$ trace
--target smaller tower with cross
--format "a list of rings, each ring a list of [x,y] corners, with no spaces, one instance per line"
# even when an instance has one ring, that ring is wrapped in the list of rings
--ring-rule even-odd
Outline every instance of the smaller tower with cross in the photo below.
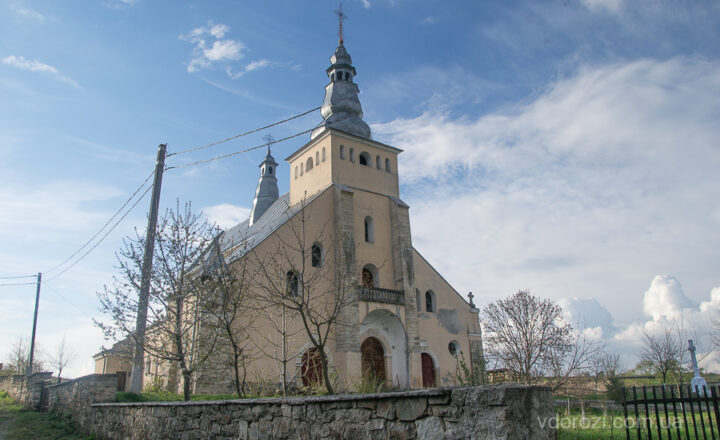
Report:
[[[701,377],[700,374],[695,352],[696,350],[692,339],[690,339],[688,349],[691,355],[691,360],[693,367],[694,372],[694,376],[691,381],[691,389],[695,392],[700,396],[704,396],[707,388],[707,384],[704,378]]]

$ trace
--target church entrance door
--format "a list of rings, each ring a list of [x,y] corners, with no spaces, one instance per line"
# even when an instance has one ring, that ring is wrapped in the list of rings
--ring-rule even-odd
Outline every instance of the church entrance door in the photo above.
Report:
[[[315,348],[311,348],[303,354],[302,360],[301,371],[303,385],[307,387],[317,385],[322,383],[322,366],[320,354]]]
[[[422,373],[423,387],[435,387],[435,369],[433,361],[431,356],[426,353],[422,353],[421,355]]]
[[[363,378],[376,383],[385,384],[385,355],[383,347],[379,340],[373,337],[366,338],[361,345],[361,359]]]

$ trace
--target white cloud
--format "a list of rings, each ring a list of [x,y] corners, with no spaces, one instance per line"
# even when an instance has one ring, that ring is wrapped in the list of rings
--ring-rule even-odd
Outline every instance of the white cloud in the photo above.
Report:
[[[244,207],[227,204],[221,204],[203,208],[201,210],[210,221],[216,223],[221,228],[225,230],[249,218],[251,209]]]
[[[371,2],[370,4],[369,0],[362,0],[363,6],[367,9],[369,9],[371,6]]]
[[[637,319],[649,281],[657,273],[674,273],[686,280],[688,298],[698,304],[703,287],[717,283],[716,266],[720,244],[716,215],[719,178],[720,103],[714,97],[720,95],[720,61],[695,57],[681,57],[664,60],[646,59],[580,68],[575,74],[559,79],[523,103],[481,116],[454,118],[444,111],[428,110],[414,118],[373,125],[375,139],[403,149],[399,173],[403,182],[402,197],[412,208],[413,243],[459,291],[474,291],[481,305],[527,287],[535,294],[556,299],[577,297],[600,299],[621,327]]]
[[[253,61],[244,67],[241,71],[237,72],[233,72],[229,65],[226,69],[227,74],[233,79],[237,79],[249,72],[257,70],[271,66],[273,63],[266,59],[260,59],[262,60]]]
[[[76,88],[81,88],[75,81],[68,77],[63,75],[53,66],[41,62],[37,60],[30,60],[20,56],[11,55],[2,59],[3,63],[16,68],[33,72],[38,72],[51,74],[60,80],[67,83]]]
[[[24,17],[29,18],[35,20],[42,23],[45,19],[44,15],[32,9],[22,6],[18,4],[11,4],[11,9],[18,14]]]
[[[187,70],[190,73],[196,72],[200,70],[212,68],[214,64],[224,64],[228,70],[231,62],[241,60],[244,56],[245,45],[241,41],[224,38],[231,28],[224,24],[214,24],[210,21],[207,26],[199,27],[194,29],[187,34],[178,36],[182,40],[187,41],[195,45],[192,51],[193,57],[188,64]]]
[[[615,333],[616,331],[612,316],[608,310],[595,298],[582,298],[575,297],[568,299],[562,299],[557,302],[562,307],[565,321],[570,324],[575,328],[597,329],[594,332],[596,337],[608,337]]]
[[[679,282],[673,277],[665,275],[658,275],[653,278],[650,288],[645,292],[643,302],[643,309],[646,314],[656,321],[664,317],[668,319],[680,319],[684,309],[690,309],[695,307],[691,300],[685,295]]]
[[[583,4],[592,11],[595,12],[604,10],[608,12],[617,13],[622,9],[623,0],[581,0],[582,4]]]
[[[111,9],[123,9],[134,6],[135,4],[139,3],[139,0],[108,0],[103,4],[107,7]]]

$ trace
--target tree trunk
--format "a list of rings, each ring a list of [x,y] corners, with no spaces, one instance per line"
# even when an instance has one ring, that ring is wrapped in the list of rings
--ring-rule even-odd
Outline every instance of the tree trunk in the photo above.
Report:
[[[190,393],[191,379],[191,372],[184,369],[183,369],[182,373],[183,377],[183,395],[184,401],[189,401],[190,399],[191,391]]]
[[[334,390],[331,383],[329,375],[327,357],[323,349],[319,349],[321,357],[321,362],[324,380],[326,388],[329,394],[334,394]]]

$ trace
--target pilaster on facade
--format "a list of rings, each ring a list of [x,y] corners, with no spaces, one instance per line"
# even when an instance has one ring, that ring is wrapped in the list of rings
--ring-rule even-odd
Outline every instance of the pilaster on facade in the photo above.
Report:
[[[338,319],[340,324],[335,327],[336,340],[335,340],[337,352],[344,352],[359,351],[360,343],[358,339],[357,330],[359,326],[358,317],[358,295],[356,287],[356,269],[357,265],[355,249],[353,192],[346,187],[334,186],[334,218],[335,238],[334,255],[336,263],[335,274],[339,288],[343,290],[342,294],[346,299],[346,305],[341,312]]]

